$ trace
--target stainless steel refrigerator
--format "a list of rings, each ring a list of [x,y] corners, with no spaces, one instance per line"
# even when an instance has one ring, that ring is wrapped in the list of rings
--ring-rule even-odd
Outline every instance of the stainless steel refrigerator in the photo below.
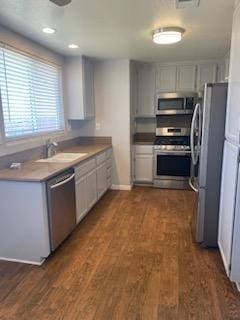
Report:
[[[220,194],[223,152],[225,131],[226,104],[227,102],[227,83],[218,83],[216,84],[205,84],[199,96],[199,100],[194,111],[191,128],[191,151],[192,161],[191,176],[189,180],[190,187],[196,192],[196,200],[193,220],[192,223],[194,237],[196,241],[205,247],[217,247]]]

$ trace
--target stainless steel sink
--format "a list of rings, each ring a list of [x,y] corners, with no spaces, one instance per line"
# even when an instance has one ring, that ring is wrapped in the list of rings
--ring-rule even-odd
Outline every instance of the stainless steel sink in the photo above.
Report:
[[[59,153],[50,158],[42,159],[37,160],[36,162],[54,163],[54,162],[59,163],[63,163],[75,161],[87,155],[87,153]]]

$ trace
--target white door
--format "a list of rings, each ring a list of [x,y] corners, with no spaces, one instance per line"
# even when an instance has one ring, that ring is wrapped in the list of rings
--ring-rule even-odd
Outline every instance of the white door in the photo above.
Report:
[[[238,168],[238,177],[237,190],[236,197],[235,216],[234,220],[233,237],[232,253],[231,262],[231,272],[230,277],[231,281],[236,282],[240,285],[240,165]]]
[[[143,155],[137,154],[135,157],[135,181],[140,182],[149,182],[149,183],[153,182],[153,155]]]
[[[138,93],[137,112],[137,116],[154,116],[155,114],[155,69],[150,65],[142,65],[138,70]]]
[[[89,211],[96,202],[97,200],[97,172],[95,168],[94,170],[87,174],[86,189],[86,193],[87,205]]]
[[[228,103],[227,108],[226,134],[228,139],[237,143],[240,143],[240,139],[239,135],[240,131],[240,58],[239,60],[240,54],[240,3],[235,12],[234,16],[232,36],[232,41],[230,62],[229,83]]]
[[[227,274],[229,275],[229,270],[231,262],[232,239],[233,235],[233,229],[235,206],[236,186],[237,182],[238,166],[238,159],[239,151],[238,147],[226,141],[225,143],[224,150],[223,167],[222,174],[221,197],[220,204],[219,223],[219,227],[218,242],[221,254]]]
[[[176,66],[170,66],[168,67],[162,67],[158,68],[156,76],[156,91],[159,92],[172,92],[176,91],[176,76],[177,70]]]
[[[99,166],[97,168],[97,185],[98,199],[104,194],[107,189],[107,168],[106,161]]]
[[[86,182],[87,182],[86,176],[84,176],[76,180],[76,198],[77,216],[77,223],[79,223],[86,214],[88,209],[87,205],[86,192],[87,186]]]
[[[93,63],[87,59],[83,57],[83,75],[84,99],[84,105],[85,119],[95,118],[95,113],[94,84],[94,74]]]
[[[196,66],[194,65],[189,65],[184,66],[181,66],[177,67],[177,91],[195,91],[196,89]]]

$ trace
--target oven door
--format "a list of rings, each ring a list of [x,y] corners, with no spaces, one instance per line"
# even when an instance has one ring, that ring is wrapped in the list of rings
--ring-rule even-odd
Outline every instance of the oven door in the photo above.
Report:
[[[157,186],[166,188],[189,189],[188,181],[190,176],[191,164],[191,156],[190,152],[184,151],[161,151],[157,150],[159,151],[155,151],[154,164],[154,185]]]

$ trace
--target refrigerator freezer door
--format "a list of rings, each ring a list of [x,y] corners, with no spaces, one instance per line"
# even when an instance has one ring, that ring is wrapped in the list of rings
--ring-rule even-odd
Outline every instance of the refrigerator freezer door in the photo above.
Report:
[[[225,140],[224,152],[223,165],[222,177],[221,196],[220,206],[219,221],[219,226],[218,243],[220,251],[227,274],[230,275],[230,270],[232,250],[232,245],[233,231],[235,208],[235,200],[236,196],[237,184],[238,164],[239,148]]]

